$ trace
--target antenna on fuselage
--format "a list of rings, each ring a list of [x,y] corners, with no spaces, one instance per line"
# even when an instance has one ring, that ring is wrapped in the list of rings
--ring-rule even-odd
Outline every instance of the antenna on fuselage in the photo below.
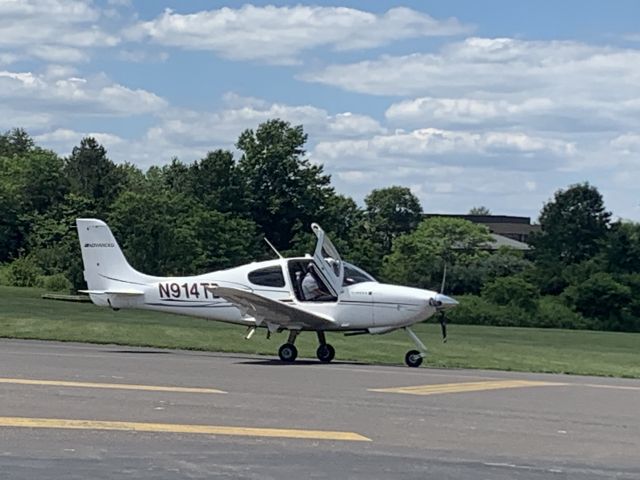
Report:
[[[265,237],[264,236],[264,240],[275,253],[280,259],[284,259],[284,258],[271,242]]]

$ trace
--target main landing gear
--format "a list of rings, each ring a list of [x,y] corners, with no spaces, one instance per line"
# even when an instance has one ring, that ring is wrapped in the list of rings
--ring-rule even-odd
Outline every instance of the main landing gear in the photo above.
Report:
[[[300,331],[298,330],[290,330],[287,342],[281,346],[278,352],[279,358],[286,363],[293,363],[296,359],[298,355],[298,351],[295,345],[295,341]],[[319,344],[320,344],[316,352],[317,358],[323,363],[329,363],[335,358],[335,351],[334,347],[326,342],[325,334],[322,330],[317,332]]]
[[[323,363],[329,363],[334,359],[335,355],[335,351],[334,347],[326,342],[325,334],[322,330],[317,332],[318,340],[320,344],[316,352],[317,358]]]
[[[404,327],[404,329],[415,344],[419,350],[411,350],[406,353],[405,358],[405,363],[410,367],[418,367],[422,364],[423,360],[427,353],[427,348],[423,343],[412,330],[408,327]]]
[[[279,357],[283,362],[288,363],[292,363],[297,359],[298,351],[294,344],[296,339],[299,332],[298,330],[290,330],[288,339],[287,343],[283,344],[279,349],[278,353]]]

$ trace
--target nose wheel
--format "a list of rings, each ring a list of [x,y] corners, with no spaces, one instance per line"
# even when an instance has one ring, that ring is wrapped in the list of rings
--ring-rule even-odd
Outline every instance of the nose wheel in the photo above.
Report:
[[[423,360],[427,353],[427,348],[423,343],[412,330],[408,327],[404,327],[404,329],[415,344],[419,350],[411,350],[406,353],[405,358],[405,363],[410,367],[418,367],[422,364]]]
[[[405,358],[405,363],[410,367],[418,367],[422,364],[423,360],[423,356],[422,355],[419,351],[415,350],[411,350],[406,353]]]

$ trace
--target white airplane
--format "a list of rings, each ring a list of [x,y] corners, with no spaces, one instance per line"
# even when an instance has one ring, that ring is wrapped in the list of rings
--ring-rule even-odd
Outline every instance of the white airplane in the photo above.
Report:
[[[247,340],[253,335],[258,327],[266,327],[268,334],[289,330],[288,341],[279,348],[279,357],[284,362],[294,362],[297,356],[295,341],[300,331],[315,331],[318,338],[317,358],[322,362],[330,362],[335,356],[335,349],[326,342],[325,332],[343,332],[347,335],[382,334],[401,329],[406,331],[418,349],[407,352],[404,362],[411,367],[419,367],[428,350],[409,326],[458,305],[454,299],[434,291],[379,283],[370,275],[356,266],[342,261],[335,247],[317,223],[311,226],[318,239],[314,254],[304,257],[284,258],[273,248],[280,258],[262,262],[256,262],[225,270],[187,277],[155,277],[138,272],[129,265],[107,224],[98,219],[76,219],[84,267],[84,277],[89,287],[86,291],[94,304],[118,310],[122,308],[146,309],[193,316],[241,325],[248,327]],[[443,339],[447,334],[443,324]]]

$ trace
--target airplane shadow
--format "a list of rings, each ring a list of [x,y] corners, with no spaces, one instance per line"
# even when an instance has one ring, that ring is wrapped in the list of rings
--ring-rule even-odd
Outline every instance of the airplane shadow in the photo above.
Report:
[[[128,354],[164,354],[164,355],[173,353],[171,351],[155,350],[103,350],[104,353]]]
[[[315,359],[298,359],[292,363],[286,363],[277,358],[257,358],[254,356],[235,355],[227,353],[194,351],[178,352],[170,350],[125,349],[109,350],[106,349],[101,351],[105,353],[120,354],[149,355],[173,355],[177,353],[184,354],[194,354],[201,357],[222,358],[234,359],[236,364],[245,365],[270,366],[280,366],[284,367],[288,366],[319,365],[367,365],[367,363],[352,361],[335,361],[325,364]]]
[[[289,366],[318,365],[365,365],[367,364],[351,361],[333,361],[329,363],[323,363],[317,360],[309,359],[303,359],[290,363],[285,363],[278,359],[253,359],[236,362],[238,364],[265,366],[281,366],[285,367]]]

